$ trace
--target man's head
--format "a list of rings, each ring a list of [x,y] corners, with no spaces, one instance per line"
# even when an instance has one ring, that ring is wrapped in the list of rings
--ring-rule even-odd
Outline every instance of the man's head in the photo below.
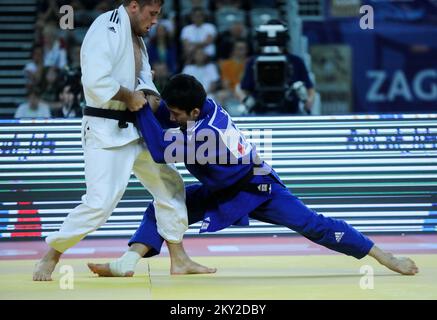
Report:
[[[157,24],[162,5],[164,4],[164,0],[123,0],[123,4],[127,11],[130,18],[131,27],[135,35],[143,37],[147,35],[153,25]]]
[[[236,20],[236,21],[232,23],[229,30],[230,34],[235,38],[242,38],[246,37],[247,33],[247,30],[245,25],[243,21]]]
[[[248,52],[248,47],[247,42],[243,39],[239,39],[241,40],[236,40],[233,44],[231,56],[235,59],[242,60],[246,58],[247,58]]]
[[[70,106],[73,104],[74,100],[74,95],[71,89],[72,89],[70,85],[65,85],[62,90],[59,94],[59,98],[63,106]]]
[[[187,129],[187,121],[196,121],[199,116],[207,96],[205,90],[200,82],[195,77],[184,74],[179,74],[172,77],[162,92],[161,96],[165,101],[170,112],[171,120],[178,123],[182,129]]]
[[[37,110],[39,106],[40,98],[40,92],[39,88],[35,87],[29,89],[27,97],[28,97],[28,103],[31,110]]]
[[[40,46],[36,46],[33,48],[32,55],[32,59],[33,61],[38,63],[38,62],[42,61],[43,57],[43,48]]]
[[[192,22],[197,26],[201,26],[205,21],[205,12],[203,8],[201,7],[195,7],[192,9],[191,16]]]

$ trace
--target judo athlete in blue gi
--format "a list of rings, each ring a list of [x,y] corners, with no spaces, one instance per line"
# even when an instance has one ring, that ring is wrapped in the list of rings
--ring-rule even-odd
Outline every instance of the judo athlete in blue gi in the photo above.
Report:
[[[154,160],[159,163],[184,162],[187,169],[200,183],[186,186],[186,201],[189,225],[202,221],[200,232],[214,232],[232,225],[249,225],[249,218],[290,228],[312,241],[333,250],[360,259],[369,254],[391,270],[404,274],[413,275],[419,271],[414,262],[408,258],[398,258],[380,249],[369,239],[344,221],[323,216],[310,209],[289,191],[273,169],[259,158],[255,146],[247,142],[243,134],[239,131],[226,111],[216,104],[214,100],[206,98],[206,93],[202,86],[194,77],[181,74],[173,77],[163,91],[162,96],[166,104],[162,102],[155,114],[149,105],[138,111],[138,124]],[[157,231],[154,207],[152,203],[147,209],[140,226],[129,242],[130,250],[138,253],[138,257],[149,257],[159,254],[164,240]],[[131,276],[134,272],[134,264],[126,274],[117,274],[110,265],[125,263],[119,259],[108,264],[89,264],[90,270],[102,276]],[[163,130],[169,120],[176,122],[181,128]],[[191,273],[186,270],[181,272],[172,266],[171,274]],[[212,269],[202,273],[211,273],[216,271]]]

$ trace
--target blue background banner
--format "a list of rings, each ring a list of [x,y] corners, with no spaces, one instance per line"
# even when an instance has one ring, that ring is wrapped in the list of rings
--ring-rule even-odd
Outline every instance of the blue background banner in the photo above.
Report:
[[[374,29],[368,29],[364,30],[360,28],[360,15],[350,18],[329,18],[322,22],[315,22],[309,21],[304,23],[304,34],[308,36],[310,45],[333,44],[350,45],[352,53],[352,93],[353,97],[352,112],[380,113],[395,112],[431,112],[436,110],[437,94],[437,21],[436,6],[430,1],[419,1],[392,3],[385,1],[367,1],[374,9]]]

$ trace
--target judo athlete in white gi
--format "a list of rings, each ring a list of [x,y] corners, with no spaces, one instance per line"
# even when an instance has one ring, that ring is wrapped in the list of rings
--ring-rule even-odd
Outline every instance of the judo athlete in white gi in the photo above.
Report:
[[[249,218],[287,227],[297,232],[314,242],[335,251],[360,259],[369,255],[388,268],[396,272],[407,275],[415,275],[419,270],[412,259],[395,256],[380,249],[367,237],[342,220],[323,216],[310,209],[290,192],[273,169],[258,156],[255,145],[248,142],[227,113],[211,99],[206,99],[206,93],[202,86],[194,77],[182,74],[174,76],[161,93],[169,109],[162,105],[153,113],[153,108],[146,106],[137,113],[139,127],[148,144],[152,156],[157,163],[184,162],[187,169],[200,183],[186,186],[186,200],[189,224],[203,221],[200,232],[215,232],[231,225],[249,226]],[[164,240],[156,231],[155,205],[149,205],[140,227],[129,242],[129,246],[135,249],[140,256],[148,257],[159,254]],[[90,270],[102,276],[115,276],[110,264],[88,264]],[[180,126],[180,130],[171,129],[165,130],[164,112],[167,111],[167,119],[171,119]]]
[[[63,252],[75,245],[88,234],[94,231],[105,223],[122,197],[128,183],[132,171],[153,196],[156,209],[158,232],[167,242],[172,258],[172,272],[180,274],[189,273],[210,273],[216,270],[204,267],[190,260],[183,250],[181,242],[188,225],[183,180],[173,165],[155,163],[146,147],[133,123],[135,118],[132,112],[140,110],[147,102],[152,104],[157,102],[159,94],[152,80],[152,74],[143,38],[157,21],[164,1],[154,0],[141,0],[133,1],[125,0],[118,9],[102,14],[93,22],[84,39],[81,50],[82,81],[87,104],[82,122],[82,142],[84,150],[86,193],[82,198],[82,203],[71,211],[58,232],[49,235],[45,240],[50,248],[44,257],[36,264],[33,276],[34,281],[51,281],[51,275]],[[124,256],[128,266],[116,263],[112,268],[123,276],[131,263],[135,264],[141,257],[135,252],[129,252]]]

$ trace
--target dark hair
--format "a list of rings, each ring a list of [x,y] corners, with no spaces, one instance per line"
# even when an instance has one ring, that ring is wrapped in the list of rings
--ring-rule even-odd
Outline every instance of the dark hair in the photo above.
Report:
[[[172,107],[176,107],[179,109],[184,110],[187,114],[196,108],[202,109],[203,105],[205,102],[207,95],[205,90],[202,84],[194,77],[190,75],[184,74],[177,74],[171,78],[163,90],[161,95],[164,100],[168,106]]]
[[[161,7],[162,6],[164,5],[164,1],[166,0],[123,0],[123,6],[129,6],[132,1],[136,1],[142,9],[145,5],[151,5],[157,3],[159,3]]]
[[[168,49],[168,48],[173,46],[173,37],[171,33],[164,24],[158,24],[156,27],[156,31],[157,29],[157,28],[162,27],[166,30],[165,43],[166,48]],[[155,32],[154,36],[150,39],[150,43],[156,46],[157,46],[158,40],[157,32]]]
[[[43,49],[42,45],[36,44],[35,43],[32,47],[32,53],[39,49],[43,50],[41,49]]]
[[[205,15],[205,13],[206,13],[204,8],[200,6],[195,6],[197,7],[193,7],[191,11],[191,14],[197,13],[199,12]]]
[[[29,88],[28,88],[27,92],[27,96],[36,95],[34,96],[40,97],[42,92],[41,88],[37,86],[33,86]]]

